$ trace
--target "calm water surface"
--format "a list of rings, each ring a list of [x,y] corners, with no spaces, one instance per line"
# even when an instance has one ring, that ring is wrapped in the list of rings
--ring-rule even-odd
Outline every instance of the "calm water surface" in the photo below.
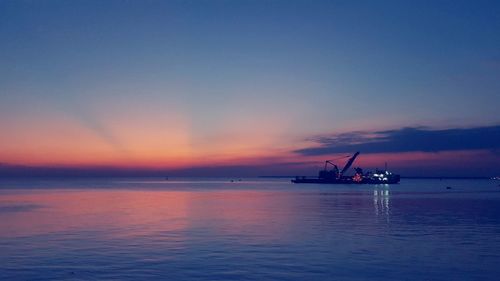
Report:
[[[271,180],[245,179],[239,183],[226,180],[190,180],[112,179],[114,180],[0,181],[0,280],[146,280],[157,279],[180,280],[500,280],[500,182],[485,180],[404,180],[399,186],[366,185],[362,186],[292,185],[287,179]]]

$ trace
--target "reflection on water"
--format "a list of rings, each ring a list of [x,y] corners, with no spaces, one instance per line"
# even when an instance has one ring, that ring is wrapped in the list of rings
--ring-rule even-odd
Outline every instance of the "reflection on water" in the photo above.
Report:
[[[339,186],[291,185],[284,181],[256,181],[231,184],[221,181],[211,182],[169,183],[165,184],[142,182],[140,188],[131,188],[130,182],[123,182],[95,184],[94,188],[82,188],[82,182],[75,183],[76,187],[52,189],[48,188],[26,189],[0,188],[0,280],[30,280],[35,279],[64,280],[101,280],[105,279],[126,280],[166,279],[181,280],[454,280],[495,280],[500,271],[497,265],[500,258],[500,191],[486,182],[452,182],[453,190],[445,190],[440,182],[410,181],[394,186]]]
[[[378,217],[378,215],[383,215],[386,217],[387,221],[389,221],[390,211],[390,194],[389,185],[377,185],[374,190],[373,192],[374,196],[374,207],[375,213]]]
[[[93,191],[70,191],[63,190],[48,192],[36,192],[24,194],[8,195],[1,196],[0,206],[7,208],[11,206],[17,206],[25,210],[10,214],[0,213],[3,226],[0,230],[0,237],[11,236],[18,236],[41,235],[70,230],[71,231],[97,230],[110,235],[125,235],[130,236],[143,234],[151,231],[179,229],[183,227],[183,220],[186,216],[186,205],[190,194],[182,192],[155,193],[139,191],[124,191],[120,192],[103,190]],[[35,210],[20,206],[40,206]],[[14,205],[8,202],[22,201]],[[168,220],[168,224],[161,223]]]

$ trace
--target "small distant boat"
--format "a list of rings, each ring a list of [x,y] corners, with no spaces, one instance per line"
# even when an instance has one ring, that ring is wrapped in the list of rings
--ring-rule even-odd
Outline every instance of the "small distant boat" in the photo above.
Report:
[[[342,170],[339,170],[338,166],[329,160],[325,161],[324,169],[320,171],[317,178],[298,176],[292,180],[292,183],[306,183],[329,184],[396,184],[400,182],[400,175],[394,174],[390,172],[386,169],[382,171],[377,169],[374,173],[370,172],[364,173],[361,168],[354,168],[355,172],[354,176],[345,176],[344,174],[350,168],[360,152],[357,152],[351,156]],[[328,164],[333,166],[332,170],[328,170]]]

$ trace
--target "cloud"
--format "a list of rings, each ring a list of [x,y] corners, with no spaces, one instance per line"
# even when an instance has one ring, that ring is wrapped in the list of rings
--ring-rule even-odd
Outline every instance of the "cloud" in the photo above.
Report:
[[[489,150],[498,152],[500,148],[500,125],[492,126],[466,128],[454,128],[437,130],[425,127],[408,127],[392,130],[368,132],[370,131],[360,131],[350,132],[334,135],[319,136],[312,139],[318,146],[305,148],[294,151],[295,153],[310,156],[359,151],[366,153],[384,153],[407,152],[432,152],[447,151],[470,150]]]

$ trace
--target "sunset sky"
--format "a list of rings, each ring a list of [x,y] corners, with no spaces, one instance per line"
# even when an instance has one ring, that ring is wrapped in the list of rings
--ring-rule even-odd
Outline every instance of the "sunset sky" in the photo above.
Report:
[[[357,164],[366,168],[382,167],[387,161],[392,171],[411,176],[491,176],[500,174],[500,1],[488,1],[252,1],[0,1],[0,174],[24,174],[36,170],[48,172],[77,170],[89,173],[167,171],[178,175],[237,176],[315,174],[322,161],[362,151]]]

